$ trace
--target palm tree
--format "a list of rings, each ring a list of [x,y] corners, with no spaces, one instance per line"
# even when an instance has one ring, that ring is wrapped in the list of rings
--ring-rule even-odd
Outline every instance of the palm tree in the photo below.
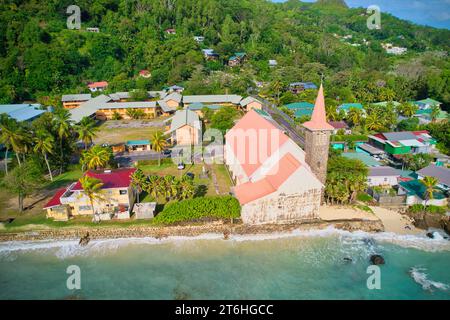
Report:
[[[428,201],[434,199],[434,197],[433,192],[438,189],[436,187],[439,182],[439,181],[437,178],[429,176],[425,176],[423,179],[419,180],[425,187],[426,188],[425,191],[424,195],[425,197],[425,205],[426,205]]]
[[[63,158],[64,160],[63,153],[63,141],[69,137],[71,132],[71,127],[70,114],[67,109],[59,109],[55,113],[54,121],[54,125],[56,129],[59,138],[60,150],[60,159],[61,163],[60,166],[60,171],[62,172],[63,165],[64,163]]]
[[[195,186],[193,180],[193,179],[188,176],[184,175],[181,179],[180,184],[180,191],[181,189],[180,197],[182,200],[185,199],[193,197],[195,193]]]
[[[1,142],[6,146],[5,161],[7,167],[7,155],[9,148],[12,148],[16,155],[18,162],[19,166],[21,166],[21,162],[19,154],[23,151],[23,147],[25,143],[25,133],[22,129],[17,121],[7,116],[3,116],[0,121],[1,137]],[[6,168],[6,174],[8,169]]]
[[[430,117],[432,122],[435,122],[441,111],[439,106],[438,105],[434,105],[431,109]]]
[[[160,167],[161,163],[161,152],[167,147],[167,143],[166,138],[163,132],[161,131],[156,131],[153,135],[151,139],[151,148],[159,154],[158,159],[158,164]]]
[[[84,191],[84,193],[88,198],[90,202],[92,210],[93,215],[95,215],[94,205],[94,201],[100,201],[104,199],[104,198],[101,193],[101,188],[102,190],[103,183],[101,180],[85,175],[79,180],[82,187]]]
[[[349,121],[350,120],[353,125],[357,125],[361,122],[362,116],[362,112],[360,109],[351,107],[349,110],[346,117]]]
[[[339,114],[337,113],[336,106],[335,106],[331,104],[327,104],[326,107],[326,116],[328,121],[335,121],[339,120]]]
[[[400,109],[401,114],[405,116],[406,117],[411,117],[416,113],[418,108],[415,104],[408,102],[401,104]]]
[[[160,183],[160,179],[158,176],[154,175],[153,175],[151,176],[150,176],[147,183],[145,187],[147,192],[153,197],[156,199],[159,196],[161,187]]]
[[[106,167],[110,161],[112,156],[110,148],[99,146],[101,145],[96,145],[89,149],[90,150],[83,151],[81,161],[82,167],[86,166],[88,170],[89,169],[97,169]]]
[[[379,116],[375,113],[374,112],[369,114],[368,115],[365,119],[365,127],[370,130],[379,131],[383,128],[383,124],[382,126]]]
[[[90,145],[95,137],[96,137],[96,134],[99,129],[96,125],[95,121],[91,118],[85,116],[75,128],[78,133],[79,137],[83,143],[86,151],[88,146],[89,145]]]
[[[131,176],[131,182],[134,188],[136,189],[137,193],[137,202],[139,203],[140,201],[139,196],[147,182],[147,176],[139,169],[137,169]]]
[[[49,163],[48,158],[48,154],[53,154],[54,140],[54,139],[48,132],[44,131],[38,131],[35,138],[34,139],[35,144],[33,148],[34,152],[42,154],[46,163],[49,172],[50,180],[53,181],[53,177],[51,169]]]

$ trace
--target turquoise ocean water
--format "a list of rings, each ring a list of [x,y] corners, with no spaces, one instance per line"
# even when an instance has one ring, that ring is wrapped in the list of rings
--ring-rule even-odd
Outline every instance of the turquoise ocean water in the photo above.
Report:
[[[445,299],[450,300],[450,241],[428,239],[422,236],[400,236],[384,233],[375,235],[338,231],[331,228],[323,231],[299,231],[291,233],[266,236],[234,236],[229,240],[222,240],[220,235],[207,235],[193,239],[173,238],[158,240],[150,238],[105,240],[93,241],[87,246],[82,248],[74,241],[13,242],[0,244],[0,299],[65,299],[69,298],[90,299]],[[383,254],[387,263],[381,267],[381,290],[369,290],[366,285],[368,260],[372,253]],[[66,270],[69,265],[78,265],[81,271],[81,290],[69,290],[66,286],[67,275]],[[345,262],[344,257],[351,258],[353,262]]]

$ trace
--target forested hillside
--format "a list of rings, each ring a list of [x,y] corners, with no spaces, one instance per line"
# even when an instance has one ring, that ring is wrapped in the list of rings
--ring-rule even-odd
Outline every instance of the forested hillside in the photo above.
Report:
[[[87,82],[104,80],[109,81],[109,91],[122,91],[136,89],[160,90],[164,85],[179,84],[186,87],[186,93],[209,93],[228,92],[243,94],[258,81],[263,83],[263,91],[276,91],[292,81],[312,81],[318,83],[323,73],[328,97],[342,101],[374,102],[393,99],[401,101],[431,97],[450,106],[449,80],[450,66],[447,54],[450,42],[450,31],[418,26],[386,14],[382,14],[382,30],[369,30],[366,25],[367,15],[364,10],[347,8],[336,1],[313,4],[290,0],[284,4],[261,0],[120,0],[71,1],[5,0],[0,3],[0,103],[7,103],[37,100],[46,104],[58,104],[61,94],[87,92]],[[81,30],[69,30],[66,25],[66,8],[72,4],[78,5],[82,10]],[[227,59],[238,51],[247,53],[247,60],[242,66],[233,68],[226,66]],[[409,48],[406,55],[394,56],[386,54],[380,43],[387,43]],[[219,61],[205,61],[201,50],[212,47],[220,56]],[[147,79],[137,77],[141,69],[149,70],[152,76]],[[86,32],[86,27],[99,27],[100,33]],[[193,36],[205,36],[204,43],[196,43]],[[270,69],[268,59],[277,60],[278,66]],[[282,103],[294,99],[288,94],[282,96]],[[165,29],[174,28],[177,34],[166,34]],[[346,35],[352,35],[352,39],[342,39]]]

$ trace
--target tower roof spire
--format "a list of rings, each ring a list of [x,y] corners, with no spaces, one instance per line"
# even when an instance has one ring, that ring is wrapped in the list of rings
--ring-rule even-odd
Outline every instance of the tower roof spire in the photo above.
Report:
[[[326,118],[325,103],[323,89],[323,84],[321,83],[315,103],[312,115],[311,120],[304,123],[303,126],[308,129],[313,130],[335,130],[331,125],[327,123]]]

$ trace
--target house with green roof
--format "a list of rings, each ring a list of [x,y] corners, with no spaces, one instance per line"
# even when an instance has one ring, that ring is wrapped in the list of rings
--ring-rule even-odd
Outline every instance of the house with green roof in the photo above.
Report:
[[[353,108],[358,109],[362,111],[364,111],[364,108],[362,104],[360,103],[344,103],[339,106],[338,105],[337,111],[339,112],[342,110],[346,113],[351,109]]]
[[[245,58],[246,57],[246,53],[244,52],[236,52],[235,54],[228,59],[228,65],[231,67],[237,66],[241,64]]]
[[[142,140],[133,140],[127,141],[126,145],[129,152],[144,151],[149,151],[151,148],[151,144],[150,140],[144,139]]]
[[[285,105],[288,109],[293,111],[296,118],[299,118],[305,116],[311,116],[314,108],[314,104],[307,102],[294,102],[296,103],[292,103]]]
[[[382,102],[373,103],[373,105],[378,106],[386,107],[390,104],[391,104],[395,107],[397,107],[402,104],[396,101],[384,101]]]
[[[406,195],[406,204],[409,205],[417,204],[443,206],[447,205],[447,199],[444,193],[441,189],[437,188],[435,192],[433,192],[433,199],[426,200],[426,186],[417,179],[407,181],[401,181],[399,184],[398,195]]]
[[[429,98],[427,98],[425,99],[412,102],[420,108],[418,109],[428,109],[436,106],[440,107],[440,106],[442,103],[433,99]]]

